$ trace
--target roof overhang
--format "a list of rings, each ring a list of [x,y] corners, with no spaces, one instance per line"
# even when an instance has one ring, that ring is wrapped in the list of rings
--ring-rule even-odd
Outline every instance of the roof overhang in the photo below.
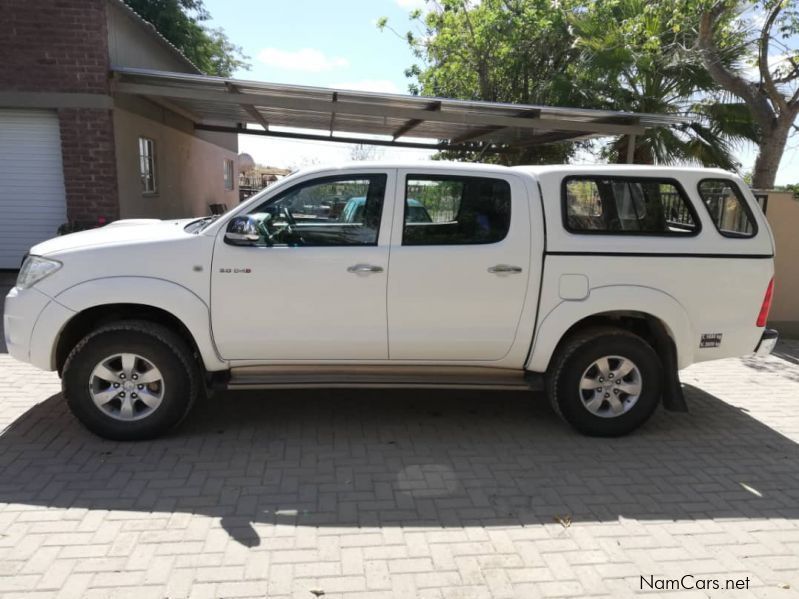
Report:
[[[188,70],[194,73],[201,74],[200,69],[183,54],[175,45],[168,41],[166,37],[158,31],[156,27],[144,18],[123,0],[109,0],[113,6],[120,10],[122,14],[132,21],[135,25],[143,29],[158,44],[166,51],[186,66]]]
[[[684,122],[672,116],[530,105],[505,104],[278,84],[131,68],[114,68],[112,72],[112,89],[115,94],[128,94],[144,97],[192,121],[196,129],[294,138],[435,149],[511,148],[604,136],[639,135],[649,128],[674,125]]]

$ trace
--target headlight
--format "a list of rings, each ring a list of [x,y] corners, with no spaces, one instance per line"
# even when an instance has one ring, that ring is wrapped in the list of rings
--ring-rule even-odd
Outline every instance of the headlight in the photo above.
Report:
[[[31,287],[41,280],[55,272],[62,267],[62,263],[57,261],[37,256],[30,255],[25,258],[18,275],[16,286],[21,289],[26,289]]]

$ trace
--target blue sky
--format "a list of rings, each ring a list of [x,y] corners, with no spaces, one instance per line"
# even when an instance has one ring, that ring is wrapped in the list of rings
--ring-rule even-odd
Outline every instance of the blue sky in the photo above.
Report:
[[[250,58],[251,70],[235,73],[237,78],[276,82],[402,93],[408,92],[404,70],[415,61],[405,42],[389,31],[380,32],[374,24],[379,17],[386,16],[397,30],[404,31],[409,27],[409,10],[424,6],[424,0],[203,0],[213,18],[209,25],[223,28],[234,43],[241,46]],[[336,143],[286,140],[256,136],[240,136],[240,150],[251,154],[257,162],[277,166],[301,166],[314,163],[337,162],[349,159],[349,145]],[[778,184],[799,182],[799,137],[794,136],[784,157],[777,180]],[[396,159],[426,159],[430,154],[426,150],[377,149],[375,158]],[[741,148],[739,158],[746,170],[750,170],[755,156],[753,147]]]
[[[423,0],[339,0],[335,1],[305,0],[204,0],[213,18],[212,26],[222,26],[232,41],[240,45],[251,58],[252,68],[237,75],[250,78],[275,82],[328,86],[347,83],[396,92],[407,92],[407,84],[403,72],[413,61],[406,43],[390,32],[380,32],[374,23],[380,16],[387,16],[395,26],[403,28],[408,24],[409,8],[423,5]]]
[[[397,29],[404,31],[409,25],[409,11],[424,4],[424,0],[205,0],[205,4],[214,19],[208,25],[223,28],[232,41],[242,47],[250,58],[251,70],[235,73],[237,78],[275,82],[401,93],[408,92],[404,70],[413,63],[413,57],[405,41],[388,31],[380,32],[375,23],[379,17],[386,16]],[[310,164],[347,161],[350,155],[350,145],[337,143],[288,140],[258,136],[239,136],[240,151],[250,153],[258,163],[280,166],[298,167]],[[382,148],[375,150],[375,159],[425,160],[432,153],[424,150]]]

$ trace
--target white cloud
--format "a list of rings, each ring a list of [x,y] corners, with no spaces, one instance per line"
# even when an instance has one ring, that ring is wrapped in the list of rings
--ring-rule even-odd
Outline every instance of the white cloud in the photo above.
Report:
[[[417,9],[425,9],[426,5],[426,0],[396,0],[396,2],[400,7],[409,11]]]
[[[770,54],[768,58],[769,71],[774,75],[776,67],[779,67],[786,71],[786,68],[791,66],[788,61],[792,54],[786,53],[781,53],[779,54]],[[741,70],[741,74],[750,81],[758,81],[760,77],[759,65],[756,61],[751,63],[746,63]]]
[[[419,9],[424,13],[432,11],[439,11],[443,9],[440,4],[431,0],[395,0],[395,2],[399,7],[408,11],[411,11]],[[480,4],[481,0],[466,0],[465,5],[470,8],[474,7]]]
[[[390,80],[368,80],[362,80],[350,82],[334,83],[330,87],[338,89],[344,89],[348,90],[398,94],[404,93],[394,81]]]
[[[252,135],[239,135],[239,152],[245,152],[251,155],[256,163],[289,168],[300,168],[313,165],[339,164],[350,160],[352,145],[333,141],[298,140]],[[431,150],[407,148],[380,147],[380,160],[410,162],[429,160],[435,152]],[[319,130],[313,133],[324,133]]]
[[[349,61],[343,57],[327,56],[322,51],[311,48],[304,48],[294,51],[290,51],[273,48],[265,48],[258,53],[258,60],[272,67],[289,70],[294,70],[319,73],[320,72],[341,69],[349,67]]]

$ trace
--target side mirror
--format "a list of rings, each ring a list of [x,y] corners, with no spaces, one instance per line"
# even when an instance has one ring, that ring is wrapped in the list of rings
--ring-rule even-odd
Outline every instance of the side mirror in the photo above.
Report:
[[[225,241],[231,245],[248,246],[254,245],[260,238],[259,229],[257,220],[249,216],[236,216],[228,223],[225,235]]]

